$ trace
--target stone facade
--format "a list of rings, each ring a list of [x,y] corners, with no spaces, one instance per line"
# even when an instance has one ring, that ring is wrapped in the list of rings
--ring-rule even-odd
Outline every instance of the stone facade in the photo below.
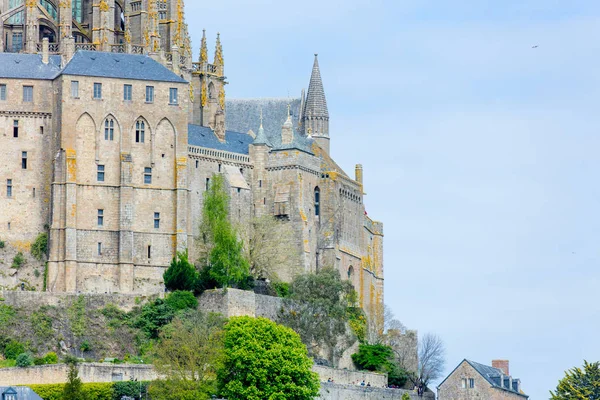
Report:
[[[193,261],[205,190],[214,174],[223,174],[230,197],[230,218],[236,225],[249,230],[251,218],[270,214],[293,231],[293,260],[275,273],[286,282],[298,274],[333,267],[354,284],[367,315],[377,320],[377,307],[383,303],[383,226],[365,214],[362,166],[358,165],[353,177],[341,169],[330,156],[329,115],[318,62],[316,57],[307,95],[283,112],[267,115],[280,120],[266,124],[277,129],[258,127],[258,133],[228,131],[223,50],[218,36],[213,61],[209,63],[206,36],[202,36],[199,62],[192,62],[182,0],[146,1],[114,0],[61,2],[59,8],[52,0],[24,4],[24,0],[0,0],[3,36],[10,40],[0,45],[0,236],[11,247],[27,249],[39,233],[49,231],[49,256],[46,290],[51,292],[152,294],[164,292],[162,274],[178,250],[189,249]],[[27,37],[22,48],[15,47],[13,34],[21,29]],[[259,111],[248,109],[236,118],[243,121],[257,118]],[[21,54],[1,53],[20,49]]]
[[[513,378],[504,372],[508,372],[508,361],[502,359],[502,365],[506,367],[506,371],[467,360],[463,360],[438,387],[438,400],[474,400],[478,399],[495,400],[525,400],[529,397],[524,394],[521,388],[520,380]]]

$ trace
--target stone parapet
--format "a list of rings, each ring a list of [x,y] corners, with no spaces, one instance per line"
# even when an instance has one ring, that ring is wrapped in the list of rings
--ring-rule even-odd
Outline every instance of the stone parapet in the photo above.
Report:
[[[435,394],[429,391],[424,393],[423,397],[419,397],[415,391],[404,390],[400,389],[391,389],[380,387],[366,387],[354,385],[343,385],[335,383],[326,383],[321,383],[320,395],[317,399],[328,400],[401,400],[403,394],[407,393],[412,400],[435,400]]]

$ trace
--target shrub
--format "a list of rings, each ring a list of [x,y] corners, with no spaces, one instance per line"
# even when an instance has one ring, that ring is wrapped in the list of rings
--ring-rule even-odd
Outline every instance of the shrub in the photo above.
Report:
[[[367,344],[359,344],[359,352],[352,355],[352,359],[357,368],[361,370],[375,371],[384,372],[388,371],[391,363],[390,362],[393,356],[393,350],[388,346],[380,344],[369,345]]]
[[[277,296],[283,298],[289,297],[290,292],[290,288],[289,283],[285,282],[272,282],[271,285]]]
[[[46,363],[44,358],[43,357],[41,358],[36,357],[33,362],[35,366],[43,365],[47,364]]]
[[[133,319],[133,326],[143,331],[148,338],[154,339],[158,338],[159,330],[170,322],[175,315],[175,310],[162,299],[156,299],[154,302],[146,304],[141,308],[141,312]]]
[[[167,296],[166,303],[172,308],[177,311],[187,309],[195,309],[198,307],[198,303],[197,299],[192,292],[186,291],[175,291]]]
[[[25,260],[24,256],[22,252],[18,252],[13,259],[11,268],[18,269],[25,264]]]
[[[184,252],[178,252],[176,257],[172,261],[170,266],[163,275],[164,282],[167,289],[176,291],[180,290],[189,291],[194,289],[198,278],[198,274],[193,264],[188,261],[188,255],[187,250]]]
[[[25,368],[26,367],[32,366],[34,363],[33,357],[28,353],[22,353],[17,356],[16,361],[16,366],[19,367]]]
[[[38,261],[42,261],[46,256],[48,248],[48,233],[42,233],[37,236],[31,247],[31,253]]]
[[[140,394],[143,399],[147,397],[149,382],[122,381],[113,383],[114,399],[121,399],[124,397],[129,397],[135,399],[140,399]]]
[[[0,326],[5,326],[10,323],[13,319],[15,317],[16,313],[13,307],[4,304],[0,304]]]
[[[54,352],[49,352],[44,356],[45,364],[57,364],[58,362],[58,357],[56,353]]]
[[[91,346],[90,343],[86,340],[82,342],[80,346],[80,350],[83,352],[89,351],[91,350]]]
[[[0,240],[0,249],[3,249],[5,246],[5,242]]]
[[[88,383],[86,384],[82,384],[81,391],[81,398],[87,400],[106,400],[121,399],[121,397],[116,397],[115,392],[115,388],[116,384],[110,383]],[[33,391],[45,400],[64,400],[64,384],[49,384],[47,385],[28,385]]]
[[[19,355],[25,352],[25,346],[21,343],[15,340],[10,340],[6,345],[4,350],[4,354],[5,358],[9,359],[16,360],[18,356]]]
[[[404,393],[401,398],[401,400],[411,400],[411,398],[409,394],[408,393]]]

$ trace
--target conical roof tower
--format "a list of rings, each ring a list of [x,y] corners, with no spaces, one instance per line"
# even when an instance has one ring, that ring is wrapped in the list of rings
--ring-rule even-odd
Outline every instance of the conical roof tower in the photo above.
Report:
[[[325,151],[329,154],[329,114],[323,85],[318,60],[318,55],[315,54],[314,64],[303,110],[302,118],[303,133],[307,136],[311,135]]]

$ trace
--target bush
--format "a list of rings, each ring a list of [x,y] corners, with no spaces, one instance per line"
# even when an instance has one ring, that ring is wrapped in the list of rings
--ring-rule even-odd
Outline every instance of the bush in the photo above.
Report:
[[[172,261],[170,266],[163,275],[164,282],[167,289],[176,291],[181,290],[186,291],[190,291],[195,288],[198,277],[198,273],[195,268],[195,266],[188,261],[188,255],[187,250],[184,252],[178,252],[176,257]]]
[[[133,326],[143,331],[149,339],[154,339],[158,338],[159,330],[170,322],[175,315],[175,310],[162,299],[156,299],[154,302],[146,304],[141,308],[141,312],[133,319]]]
[[[168,305],[176,311],[188,309],[195,309],[198,307],[198,303],[197,299],[192,292],[186,291],[175,291],[167,296],[166,300],[165,300]]]
[[[285,298],[289,297],[290,293],[290,288],[289,283],[285,282],[272,282],[271,285],[277,296],[278,297]]]
[[[0,249],[3,249],[5,246],[5,242],[0,240]]]
[[[28,353],[22,353],[17,356],[16,361],[16,366],[19,367],[25,368],[26,367],[32,366],[34,363],[33,357]]]
[[[352,359],[354,363],[359,370],[363,370],[383,372],[388,372],[390,368],[391,360],[393,356],[393,351],[391,347],[380,344],[371,345],[365,344],[359,344],[359,352],[352,355]]]
[[[25,264],[25,260],[24,256],[22,252],[18,252],[13,259],[11,268],[18,269]]]
[[[6,345],[4,349],[4,355],[6,359],[16,360],[19,354],[25,353],[25,346],[21,343],[15,340],[10,340]]]
[[[48,249],[48,233],[42,233],[37,236],[31,247],[31,254],[39,261],[43,261],[46,256]]]
[[[90,383],[86,384],[82,384],[82,399],[89,400],[106,400],[121,399],[121,397],[116,397],[115,392],[115,388],[116,384],[110,383]],[[50,384],[48,385],[28,385],[33,391],[45,400],[64,400],[64,384]]]
[[[57,364],[58,362],[58,357],[56,353],[54,352],[49,352],[44,356],[45,364]]]
[[[145,399],[147,397],[149,382],[144,382],[124,381],[122,382],[115,382],[113,386],[113,390],[114,392],[113,397],[115,400],[119,400],[125,397],[129,397],[135,399],[140,399],[140,392],[141,394],[141,398]]]
[[[91,346],[90,343],[86,340],[82,342],[80,346],[80,350],[83,352],[89,351],[91,350]]]
[[[43,365],[47,364],[46,363],[44,358],[43,357],[41,358],[36,357],[33,362],[35,366]]]
[[[401,398],[401,400],[411,400],[411,398],[409,394],[408,393],[404,393]]]

